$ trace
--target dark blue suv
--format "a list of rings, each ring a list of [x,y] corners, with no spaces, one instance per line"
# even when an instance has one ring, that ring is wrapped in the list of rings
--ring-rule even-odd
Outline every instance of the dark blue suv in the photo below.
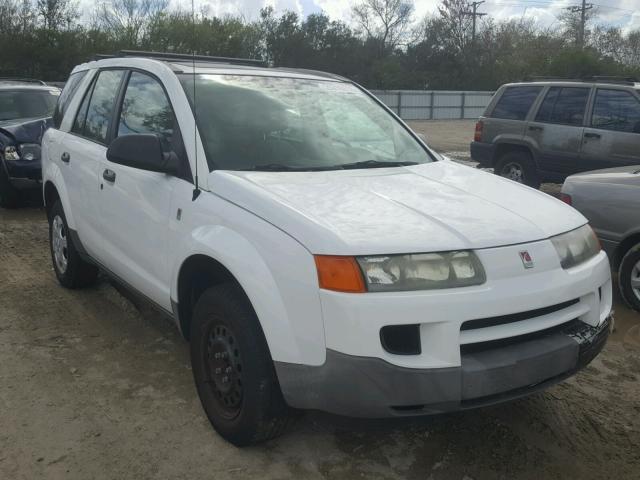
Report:
[[[41,177],[40,144],[44,131],[52,125],[52,117],[60,93],[59,89],[35,80],[0,79],[0,207],[11,208],[17,206],[20,189],[38,187]]]

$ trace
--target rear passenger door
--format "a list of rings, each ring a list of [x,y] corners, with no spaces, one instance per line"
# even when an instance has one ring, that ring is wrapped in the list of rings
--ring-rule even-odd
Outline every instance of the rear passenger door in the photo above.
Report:
[[[597,169],[629,165],[640,165],[640,95],[629,90],[597,87],[590,120],[590,125],[585,128],[582,144],[582,159],[586,169]]]
[[[131,71],[126,80],[126,87],[121,95],[113,124],[113,138],[129,134],[156,134],[160,139],[165,153],[174,152],[180,160],[183,171],[176,176],[144,170],[111,162],[106,157],[102,158],[101,170],[100,219],[103,226],[103,241],[106,266],[116,275],[167,310],[171,310],[168,254],[169,242],[169,218],[171,214],[173,193],[178,182],[191,182],[191,176],[179,128],[169,99],[163,87],[156,78],[144,72]]]
[[[69,197],[78,235],[83,246],[92,257],[99,261],[104,261],[102,246],[102,231],[103,227],[98,206],[99,196],[99,169],[106,154],[109,126],[111,122],[116,99],[124,76],[125,70],[103,70],[98,72],[91,85],[86,92],[74,120],[70,130],[62,140],[59,157],[61,170]]]
[[[590,87],[556,86],[550,86],[547,91],[532,121],[528,122],[525,135],[538,151],[538,168],[543,171],[556,173],[562,176],[585,170],[580,161],[580,154],[586,110],[591,89]]]

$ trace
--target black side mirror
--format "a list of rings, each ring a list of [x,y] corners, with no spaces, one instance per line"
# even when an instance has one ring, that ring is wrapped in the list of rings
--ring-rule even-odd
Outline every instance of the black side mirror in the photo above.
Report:
[[[157,135],[151,134],[132,134],[120,136],[114,139],[109,146],[107,152],[107,159],[111,162],[143,170],[151,171],[173,175],[178,174],[179,163],[178,158],[173,152],[166,154],[163,151],[160,139]]]

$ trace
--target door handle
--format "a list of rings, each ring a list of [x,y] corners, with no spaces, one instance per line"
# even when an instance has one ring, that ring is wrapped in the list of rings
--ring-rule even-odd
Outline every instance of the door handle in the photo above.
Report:
[[[529,130],[534,131],[543,131],[544,128],[541,126],[534,125],[530,125],[528,128]]]
[[[70,154],[67,152],[63,152],[60,157],[61,161],[65,163],[69,163],[70,161]]]
[[[585,134],[584,132],[584,137],[587,138],[601,138],[601,135],[597,133],[590,132],[586,132]]]
[[[103,179],[108,182],[112,183],[115,182],[116,177],[116,173],[113,171],[109,169],[105,169],[103,172]]]

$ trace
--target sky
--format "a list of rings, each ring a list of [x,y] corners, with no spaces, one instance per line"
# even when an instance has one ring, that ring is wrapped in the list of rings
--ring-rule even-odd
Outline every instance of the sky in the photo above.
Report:
[[[229,14],[242,16],[249,20],[257,19],[260,8],[270,5],[277,11],[292,10],[305,17],[313,13],[325,12],[333,19],[338,19],[351,23],[351,6],[359,0],[194,0],[197,9],[201,6],[206,6],[211,14],[220,15]],[[497,19],[523,18],[535,20],[543,26],[553,28],[557,23],[557,15],[568,6],[579,5],[581,0],[487,0],[478,8],[478,12],[485,12]],[[625,31],[640,28],[640,0],[591,0],[597,10],[597,24],[621,27]],[[440,0],[414,0],[416,19],[421,19],[426,15],[437,11]],[[190,9],[192,0],[171,0],[171,5]],[[85,12],[95,8],[95,0],[81,0]]]

